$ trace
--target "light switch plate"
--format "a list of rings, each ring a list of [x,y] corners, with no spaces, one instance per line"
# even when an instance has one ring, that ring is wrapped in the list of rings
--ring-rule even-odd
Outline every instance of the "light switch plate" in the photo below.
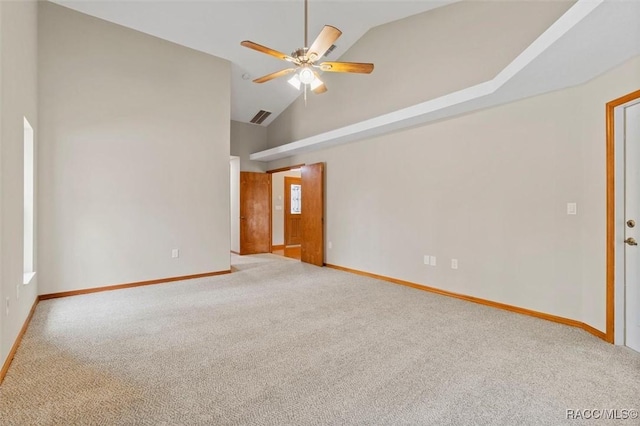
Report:
[[[280,205],[276,205],[275,208],[275,210],[279,211],[282,210],[282,206]]]
[[[179,256],[179,249],[172,249],[171,257],[174,258],[178,258]]]
[[[451,259],[451,269],[458,269],[458,259]]]
[[[425,265],[430,265],[430,256],[428,255],[424,255],[424,257],[423,261]]]
[[[577,203],[567,203],[567,214],[570,215],[576,215],[577,213]]]
[[[430,262],[431,266],[436,266],[436,257],[434,256],[430,256]]]

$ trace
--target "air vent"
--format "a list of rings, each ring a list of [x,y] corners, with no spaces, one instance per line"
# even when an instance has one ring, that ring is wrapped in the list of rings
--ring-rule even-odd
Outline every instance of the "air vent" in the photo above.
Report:
[[[335,50],[337,46],[335,45],[331,45],[325,53],[324,56],[327,57]]]
[[[251,120],[250,122],[256,124],[262,124],[271,114],[271,112],[263,110],[260,110]]]

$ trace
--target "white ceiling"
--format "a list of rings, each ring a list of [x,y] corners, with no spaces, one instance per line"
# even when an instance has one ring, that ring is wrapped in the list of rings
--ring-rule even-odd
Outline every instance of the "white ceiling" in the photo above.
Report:
[[[232,64],[231,93],[231,119],[247,123],[261,108],[273,113],[262,125],[266,126],[300,95],[284,78],[261,84],[252,83],[252,79],[288,67],[287,63],[240,46],[241,41],[250,40],[289,54],[303,45],[303,29],[304,5],[303,0],[185,0],[181,1],[149,0],[49,0],[86,14],[99,18],[229,60]],[[343,33],[329,57],[334,60],[338,58],[372,27],[426,11],[459,0],[309,0],[309,43],[313,41],[325,23],[341,29]],[[244,73],[250,74],[250,80],[241,79]],[[368,58],[356,58],[363,63]]]

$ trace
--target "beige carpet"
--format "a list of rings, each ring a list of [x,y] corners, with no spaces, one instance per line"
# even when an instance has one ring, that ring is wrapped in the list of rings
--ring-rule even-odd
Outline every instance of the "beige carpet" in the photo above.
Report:
[[[381,424],[438,425],[600,424],[604,422],[566,420],[566,409],[640,409],[640,355],[627,349],[606,344],[583,331],[553,323],[324,268],[319,268],[269,255],[240,258],[232,275],[72,297],[41,302],[0,391],[0,425],[146,424],[259,425]],[[640,425],[637,419],[603,424]]]

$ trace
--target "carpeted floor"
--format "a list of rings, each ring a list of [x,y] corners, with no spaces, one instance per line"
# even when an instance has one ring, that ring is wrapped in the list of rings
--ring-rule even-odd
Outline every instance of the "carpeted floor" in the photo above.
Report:
[[[44,301],[40,303],[0,391],[0,425],[96,424],[309,425],[331,424],[518,425],[598,424],[602,422],[566,420],[566,409],[640,409],[640,355],[626,348],[609,345],[578,329],[325,268],[319,268],[271,255],[236,258],[237,272],[229,275]],[[638,420],[603,422],[608,424],[638,425]]]

